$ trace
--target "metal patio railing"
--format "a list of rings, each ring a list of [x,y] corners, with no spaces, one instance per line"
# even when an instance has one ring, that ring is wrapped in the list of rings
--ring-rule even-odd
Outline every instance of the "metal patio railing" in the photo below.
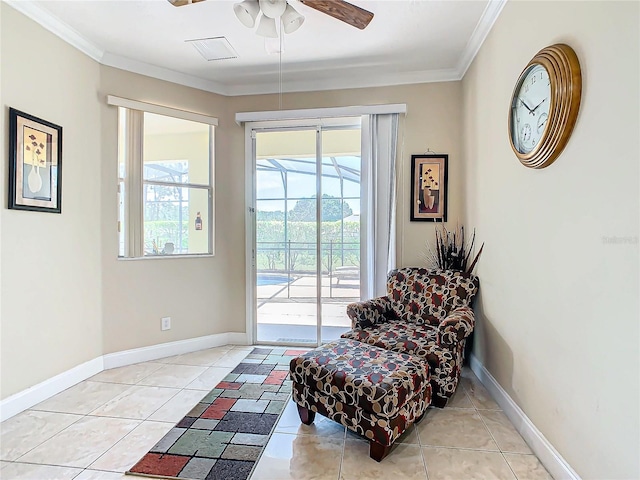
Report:
[[[317,267],[315,257],[317,253],[316,242],[294,242],[290,240],[285,242],[256,242],[256,257],[257,264],[266,261],[267,268],[258,268],[256,273],[275,273],[287,275],[287,298],[290,298],[290,289],[292,281],[292,276],[309,276],[317,274]],[[336,242],[332,240],[320,244],[320,251],[322,259],[321,275],[329,275],[330,298],[333,298],[333,278],[359,279],[360,242]],[[267,257],[261,259],[259,255]]]

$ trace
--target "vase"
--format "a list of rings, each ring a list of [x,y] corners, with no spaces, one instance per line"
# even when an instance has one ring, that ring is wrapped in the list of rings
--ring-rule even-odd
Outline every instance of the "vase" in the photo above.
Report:
[[[42,187],[43,183],[42,179],[39,173],[39,168],[35,166],[32,166],[28,178],[28,188],[32,193],[36,193],[40,191]]]

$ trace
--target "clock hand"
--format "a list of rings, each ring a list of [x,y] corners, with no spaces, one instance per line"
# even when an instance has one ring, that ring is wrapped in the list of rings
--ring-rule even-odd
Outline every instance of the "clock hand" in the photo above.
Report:
[[[533,113],[533,110],[520,98],[517,99],[525,106],[525,108],[530,112],[528,113]]]
[[[538,109],[536,108],[539,108],[542,104],[543,103],[547,100],[546,98],[542,100],[537,106],[533,108],[532,112],[534,112]]]

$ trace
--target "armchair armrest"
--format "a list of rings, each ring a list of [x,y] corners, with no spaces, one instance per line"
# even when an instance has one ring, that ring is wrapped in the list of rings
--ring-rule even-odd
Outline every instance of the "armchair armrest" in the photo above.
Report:
[[[385,296],[361,302],[352,303],[347,306],[347,314],[351,320],[353,329],[360,329],[378,324],[387,322],[392,311],[391,306],[391,300]]]
[[[464,306],[453,310],[445,319],[441,321],[438,327],[438,343],[442,345],[447,345],[451,346],[455,345],[470,335],[474,329],[475,323],[475,318],[473,310],[468,306]]]

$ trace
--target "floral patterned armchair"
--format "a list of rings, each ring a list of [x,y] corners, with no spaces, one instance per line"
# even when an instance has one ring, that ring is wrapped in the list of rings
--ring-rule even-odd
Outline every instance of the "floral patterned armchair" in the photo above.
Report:
[[[410,267],[391,271],[387,283],[387,296],[348,305],[347,312],[352,321],[352,330],[343,334],[342,338],[348,338],[389,350],[416,356],[429,362],[432,388],[432,404],[443,408],[456,389],[462,365],[466,340],[474,329],[475,319],[471,305],[479,285],[478,276],[457,271],[433,270]]]

